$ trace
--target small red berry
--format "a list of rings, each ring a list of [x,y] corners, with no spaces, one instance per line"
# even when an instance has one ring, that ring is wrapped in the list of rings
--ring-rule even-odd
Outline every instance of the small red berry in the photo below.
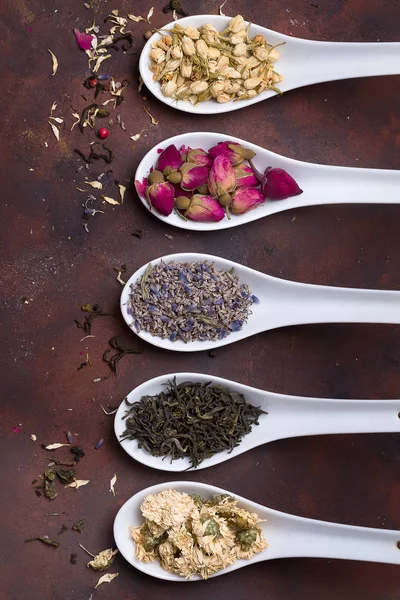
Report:
[[[94,78],[91,78],[88,83],[90,85],[88,86],[92,88],[96,87],[96,86],[98,82],[98,80]]]
[[[105,139],[108,138],[109,134],[109,130],[103,127],[98,130],[98,135],[101,139]]]

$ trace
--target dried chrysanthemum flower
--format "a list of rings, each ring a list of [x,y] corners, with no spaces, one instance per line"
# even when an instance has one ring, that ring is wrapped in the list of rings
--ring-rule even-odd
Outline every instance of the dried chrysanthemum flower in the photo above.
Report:
[[[96,555],[92,560],[87,563],[87,566],[95,570],[100,571],[107,570],[112,564],[115,556],[118,552],[118,550],[113,550],[111,548],[103,551]]]

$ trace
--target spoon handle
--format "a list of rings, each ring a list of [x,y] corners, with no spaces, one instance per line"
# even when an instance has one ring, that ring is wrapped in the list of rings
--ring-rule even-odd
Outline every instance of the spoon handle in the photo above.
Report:
[[[400,74],[400,42],[377,43],[359,43],[325,42],[305,40],[296,40],[295,51],[291,57],[290,72],[285,72],[285,78],[289,83],[292,70],[294,76],[300,67],[304,73],[304,65],[307,64],[307,70],[304,74],[303,86],[328,81],[362,77]]]
[[[284,326],[317,323],[375,323],[400,324],[400,292],[396,291],[356,289],[305,284],[268,277],[266,284],[270,301],[274,304],[274,313],[266,314],[260,330],[266,330]],[[271,278],[275,284],[271,285]]]
[[[268,414],[268,435],[269,441],[288,438],[315,435],[366,433],[377,433],[400,432],[400,400],[340,400],[296,397],[268,393],[266,403]]]
[[[400,531],[378,529],[345,525],[303,518],[273,511],[265,531],[270,546],[266,558],[306,557],[356,560],[394,564],[400,564]]]

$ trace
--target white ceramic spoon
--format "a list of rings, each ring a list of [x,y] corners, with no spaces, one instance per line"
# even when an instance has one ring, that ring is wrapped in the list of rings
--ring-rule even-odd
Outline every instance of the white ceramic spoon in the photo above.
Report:
[[[283,81],[277,85],[282,92],[313,84],[336,80],[372,76],[400,74],[400,42],[373,43],[324,42],[302,39],[288,36],[252,23],[249,33],[250,37],[261,34],[270,45],[284,44],[279,46],[280,58],[275,64],[276,71],[282,75]],[[188,101],[177,101],[162,95],[160,83],[153,81],[153,74],[149,68],[149,56],[152,42],[157,41],[166,33],[156,33],[148,40],[141,53],[139,65],[140,73],[145,85],[157,99],[175,108],[186,112],[198,114],[218,114],[240,109],[277,95],[274,91],[265,91],[253,99],[219,103],[215,100],[206,101],[194,106]],[[214,25],[219,32],[227,28],[231,17],[212,15],[195,15],[164,25],[163,30],[172,29],[176,23],[184,27],[190,26],[198,28],[207,23]]]
[[[172,341],[154,336],[143,330],[136,332],[130,310],[130,299],[131,285],[143,275],[149,263],[145,264],[132,275],[122,290],[120,305],[123,317],[130,328],[145,341],[164,349],[187,352],[209,350],[235,342],[261,332],[287,326],[317,323],[375,323],[400,324],[400,291],[370,290],[323,286],[294,282],[273,277],[226,259],[210,255],[197,253],[179,253],[161,257],[150,261],[153,266],[161,262],[213,262],[217,269],[228,271],[233,268],[240,281],[249,285],[251,291],[259,300],[259,304],[252,304],[252,313],[240,331],[232,332],[223,339],[215,341],[195,341],[186,343],[181,340]]]
[[[285,210],[307,206],[337,204],[400,204],[400,171],[375,169],[340,167],[309,163],[287,158],[241,139],[214,132],[193,132],[175,136],[164,141],[151,149],[144,157],[137,168],[135,179],[141,181],[147,177],[151,168],[155,168],[159,156],[158,149],[164,149],[173,143],[178,149],[183,145],[208,150],[219,142],[227,140],[238,143],[254,151],[256,155],[253,161],[256,167],[262,172],[269,166],[281,168],[287,171],[297,182],[303,191],[301,195],[278,201],[269,201],[242,215],[231,215],[231,219],[226,218],[218,222],[198,222],[184,219],[174,212],[166,217],[152,210],[152,214],[165,223],[188,230],[211,231],[229,229]],[[142,203],[149,211],[149,205],[145,197],[139,195]]]
[[[312,398],[289,396],[265,391],[222,378],[198,373],[178,373],[160,376],[147,381],[134,389],[127,397],[129,403],[139,402],[142,396],[153,396],[165,390],[165,384],[175,378],[177,384],[189,381],[204,383],[226,387],[233,391],[243,394],[248,402],[269,413],[260,415],[258,426],[253,426],[252,430],[232,452],[223,451],[202,462],[195,470],[203,469],[219,464],[260,445],[281,439],[314,435],[361,433],[400,432],[400,400],[345,400]],[[122,402],[115,416],[114,427],[116,436],[124,450],[137,461],[150,467],[165,471],[181,472],[190,468],[190,459],[184,458],[172,461],[168,458],[155,457],[138,446],[138,440],[120,440],[126,428],[125,414],[129,408],[126,403]]]
[[[260,561],[282,558],[296,558],[300,557],[354,560],[394,564],[400,564],[400,531],[352,526],[304,518],[270,509],[226,490],[210,485],[189,481],[172,481],[149,487],[135,494],[123,505],[117,514],[114,523],[114,540],[120,552],[128,562],[139,570],[151,576],[166,580],[179,582],[194,581],[199,577],[188,580],[162,569],[158,562],[142,563],[136,557],[136,548],[129,531],[130,525],[140,525],[144,520],[139,507],[148,494],[155,494],[167,489],[172,489],[190,494],[194,493],[209,498],[215,494],[232,494],[239,502],[239,506],[257,514],[266,521],[260,524],[269,547],[249,560],[240,560],[215,575],[222,575]]]

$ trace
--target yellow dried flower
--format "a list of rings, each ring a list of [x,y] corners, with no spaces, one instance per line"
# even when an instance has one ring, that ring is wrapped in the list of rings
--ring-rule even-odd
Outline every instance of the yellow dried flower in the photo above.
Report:
[[[206,81],[195,81],[197,82],[193,82],[190,86],[190,91],[194,94],[198,95],[208,89],[209,85]]]
[[[237,45],[236,45],[233,50],[232,53],[234,56],[245,56],[247,52],[247,46],[245,43],[241,43]]]
[[[231,100],[231,96],[223,92],[222,92],[218,94],[216,98],[217,102],[221,103],[225,103]]]
[[[227,75],[228,78],[236,79],[240,79],[241,77],[241,73],[235,69],[233,68],[229,68]]]
[[[273,72],[271,78],[273,83],[278,83],[282,81],[283,79],[281,75],[275,72]]]
[[[257,77],[259,78],[250,78],[244,81],[244,86],[246,90],[251,90],[255,88],[260,84],[261,80],[261,78]]]
[[[192,65],[189,59],[185,59],[181,62],[180,67],[180,73],[183,78],[190,78],[192,74]]]
[[[176,91],[177,87],[177,83],[173,80],[170,81],[162,85],[161,88],[163,95],[167,97],[173,97]]]
[[[208,50],[208,46],[204,40],[200,39],[196,41],[195,45],[197,54],[200,58],[207,59],[209,55]]]
[[[240,15],[235,16],[230,22],[228,27],[231,32],[236,33],[240,32],[246,28],[246,25],[242,16]]]
[[[269,52],[267,48],[260,46],[262,47],[256,47],[253,51],[253,56],[260,61],[264,61],[268,60],[270,52]]]
[[[221,56],[217,63],[216,68],[216,72],[221,72],[229,66],[229,58],[225,56]]]
[[[269,53],[269,59],[271,62],[275,62],[280,58],[280,54],[278,50],[275,48],[273,48]]]
[[[181,63],[181,59],[170,59],[166,64],[164,69],[164,73],[174,71],[179,68],[179,67]]]
[[[211,60],[216,60],[220,57],[221,53],[219,49],[214,47],[210,47],[212,46],[208,47],[208,55]]]
[[[184,36],[182,42],[182,47],[183,53],[187,56],[193,56],[196,52],[195,45],[192,39],[187,36]]]
[[[201,29],[201,33],[202,37],[208,44],[218,42],[219,40],[219,33],[215,27],[210,24],[205,24]]]
[[[233,45],[237,45],[244,42],[243,41],[243,40],[246,34],[246,32],[244,29],[243,31],[238,33],[239,34],[231,35],[230,39],[230,43]]]
[[[200,38],[200,33],[198,29],[193,27],[187,26],[184,30],[185,35],[193,40],[196,40]]]
[[[103,551],[96,555],[92,560],[87,563],[87,566],[95,570],[102,571],[108,569],[111,565],[114,559],[114,556],[118,553],[118,549],[113,551],[111,548]]]
[[[170,50],[170,53],[171,57],[175,59],[182,58],[182,54],[183,55],[181,47],[177,45],[173,45]]]
[[[192,105],[196,105],[198,103],[198,99],[197,95],[191,95],[189,98],[189,100]]]
[[[220,81],[217,81],[211,85],[210,90],[211,93],[214,98],[216,98],[224,89],[224,82]]]
[[[158,64],[159,64],[165,61],[166,54],[165,53],[162,49],[158,48],[154,48],[149,52],[149,57],[153,60]]]
[[[252,56],[248,58],[246,64],[249,69],[252,69],[260,65],[260,61],[254,56]]]

